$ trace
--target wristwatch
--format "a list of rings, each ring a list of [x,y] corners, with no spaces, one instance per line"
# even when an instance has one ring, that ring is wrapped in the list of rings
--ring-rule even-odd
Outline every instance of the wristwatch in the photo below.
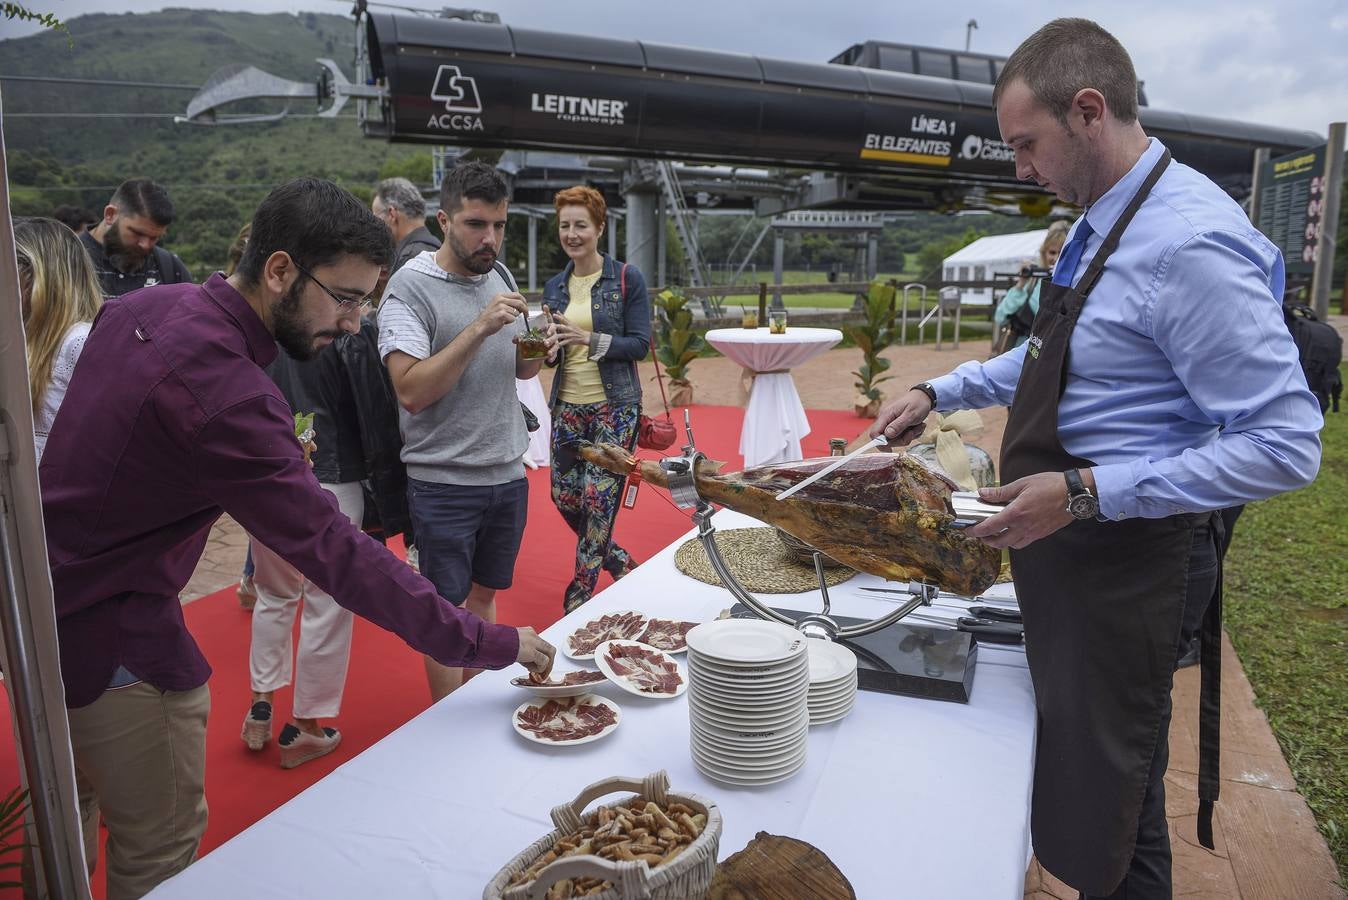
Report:
[[[937,405],[937,396],[935,390],[928,381],[911,386],[910,390],[916,390],[925,394],[929,399],[934,410]]]
[[[1098,498],[1090,492],[1083,482],[1080,473],[1076,468],[1064,472],[1068,494],[1066,510],[1076,519],[1083,520],[1095,519],[1099,515],[1100,507]]]

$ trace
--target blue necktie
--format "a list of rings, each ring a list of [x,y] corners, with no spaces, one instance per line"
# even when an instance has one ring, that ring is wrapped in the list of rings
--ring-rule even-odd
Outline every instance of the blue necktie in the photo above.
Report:
[[[1087,221],[1083,217],[1074,236],[1063,248],[1057,261],[1051,283],[1062,286],[1071,286],[1076,269],[1079,263],[1087,241],[1093,233]]]

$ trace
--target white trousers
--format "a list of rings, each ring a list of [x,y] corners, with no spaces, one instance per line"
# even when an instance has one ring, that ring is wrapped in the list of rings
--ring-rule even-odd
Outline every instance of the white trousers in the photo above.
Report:
[[[348,666],[354,616],[282,558],[254,539],[251,544],[255,567],[254,582],[258,596],[253,611],[250,657],[251,690],[268,693],[295,682],[292,710],[294,718],[332,718],[339,713]],[[365,510],[360,482],[323,485],[336,498],[342,512],[359,526]],[[292,634],[297,604],[303,599],[297,663],[292,654]]]

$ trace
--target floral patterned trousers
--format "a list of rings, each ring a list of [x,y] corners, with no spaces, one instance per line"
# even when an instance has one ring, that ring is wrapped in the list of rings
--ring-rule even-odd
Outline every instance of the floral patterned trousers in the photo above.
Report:
[[[559,402],[552,411],[551,482],[552,499],[569,527],[578,537],[574,575],[564,594],[564,610],[570,612],[589,600],[594,592],[601,569],[609,572],[616,580],[636,566],[631,556],[611,539],[625,479],[578,457],[575,450],[580,443],[612,443],[630,450],[635,450],[640,404],[574,404]]]

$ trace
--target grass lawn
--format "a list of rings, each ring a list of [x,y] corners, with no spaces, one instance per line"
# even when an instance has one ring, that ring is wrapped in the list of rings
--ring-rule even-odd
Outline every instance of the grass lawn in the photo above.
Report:
[[[853,294],[833,293],[804,295],[787,295],[782,298],[788,308],[829,308],[846,309],[852,306],[855,298]],[[742,279],[740,289],[748,289],[749,293],[728,295],[722,302],[728,311],[738,311],[741,306],[755,310],[758,301],[757,282],[750,282],[747,286]],[[783,272],[783,283],[788,285],[801,284],[824,284],[827,280],[827,271],[818,271],[789,270]],[[895,279],[902,283],[916,277],[916,273],[904,273],[886,272],[877,274],[877,279],[883,281]],[[758,277],[767,281],[771,292],[772,274],[770,269],[758,272]],[[847,276],[841,276],[844,281]]]
[[[1226,563],[1225,626],[1306,801],[1313,811],[1338,865],[1341,881],[1348,883],[1348,519],[1342,506],[1348,495],[1348,412],[1328,413],[1322,434],[1323,460],[1317,481],[1304,490],[1250,505],[1238,523]]]

